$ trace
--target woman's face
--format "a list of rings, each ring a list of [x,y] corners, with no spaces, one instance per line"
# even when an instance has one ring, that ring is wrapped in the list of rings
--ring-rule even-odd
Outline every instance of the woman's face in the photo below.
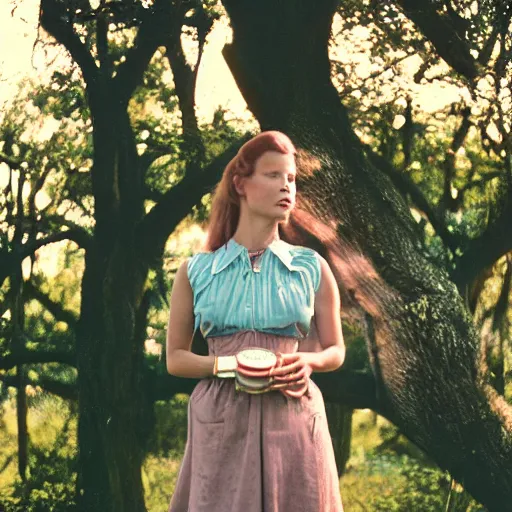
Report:
[[[267,151],[260,156],[256,162],[253,174],[241,180],[241,195],[245,198],[247,205],[251,212],[274,219],[286,220],[295,205],[296,195],[296,168],[294,154],[284,154],[274,151]]]

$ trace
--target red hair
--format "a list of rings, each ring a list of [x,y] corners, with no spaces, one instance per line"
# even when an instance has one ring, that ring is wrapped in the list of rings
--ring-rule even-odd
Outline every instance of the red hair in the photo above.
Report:
[[[252,138],[242,146],[235,157],[229,162],[224,171],[220,182],[217,186],[214,193],[205,250],[214,251],[229,241],[236,231],[240,213],[240,197],[234,186],[234,176],[247,177],[253,174],[256,162],[266,151],[274,151],[284,154],[296,154],[296,150],[290,139],[284,134],[278,131],[264,131]]]

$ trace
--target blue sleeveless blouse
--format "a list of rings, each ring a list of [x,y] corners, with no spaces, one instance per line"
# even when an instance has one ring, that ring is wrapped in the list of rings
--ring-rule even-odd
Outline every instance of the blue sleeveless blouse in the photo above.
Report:
[[[259,268],[252,269],[247,248],[231,239],[225,245],[211,253],[197,253],[188,261],[187,271],[192,290],[195,321],[195,329],[200,329],[204,338],[227,335],[240,331],[250,330],[291,337],[304,338],[308,335],[313,314],[315,294],[319,287],[321,276],[321,270],[319,256],[313,249],[291,245],[281,240],[276,240],[272,242],[259,260]]]

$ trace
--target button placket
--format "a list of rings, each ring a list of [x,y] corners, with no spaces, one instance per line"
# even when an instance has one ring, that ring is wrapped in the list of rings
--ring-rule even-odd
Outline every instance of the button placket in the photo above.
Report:
[[[251,263],[248,251],[247,252],[247,260],[249,265],[250,271],[250,284],[251,288],[250,297],[250,303],[248,303],[246,307],[251,310],[251,318],[252,322],[251,325],[253,332],[255,328],[254,309],[254,304],[255,298],[254,285],[255,273]]]
[[[252,307],[251,302],[252,292],[252,276],[253,274],[252,267],[249,256],[248,251],[245,251],[246,256],[245,261],[245,267],[243,271],[243,277],[247,285],[251,287],[250,293],[246,293],[245,298],[246,301],[245,308],[248,312]],[[249,280],[250,284],[246,282]]]

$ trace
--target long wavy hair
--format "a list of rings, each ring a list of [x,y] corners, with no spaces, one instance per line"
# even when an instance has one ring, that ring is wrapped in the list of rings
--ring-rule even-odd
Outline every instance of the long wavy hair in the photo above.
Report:
[[[253,174],[257,159],[269,150],[285,154],[296,155],[296,150],[290,139],[283,133],[276,131],[263,131],[245,143],[240,149],[235,157],[229,162],[224,171],[221,179],[214,192],[205,249],[209,251],[215,251],[229,241],[236,231],[240,214],[240,197],[235,188],[234,181],[235,176],[248,177]]]

